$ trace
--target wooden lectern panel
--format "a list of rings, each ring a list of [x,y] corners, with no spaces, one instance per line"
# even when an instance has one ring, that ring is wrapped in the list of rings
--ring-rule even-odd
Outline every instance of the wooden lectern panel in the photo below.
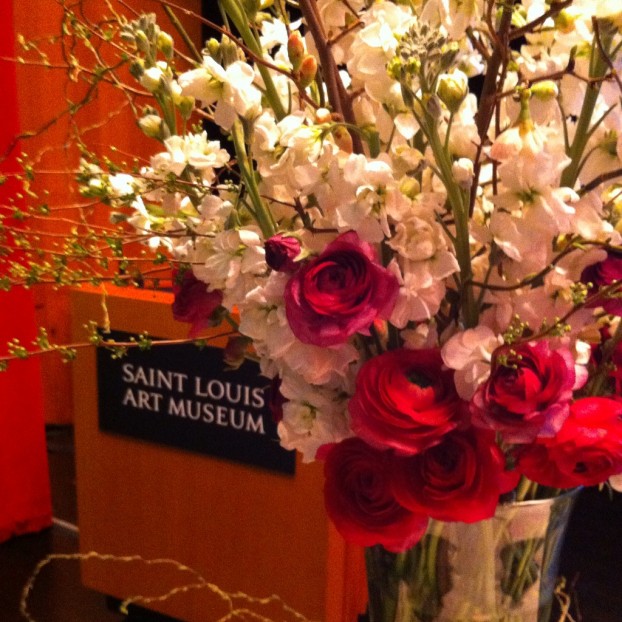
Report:
[[[197,571],[206,581],[227,592],[243,592],[259,599],[276,594],[288,605],[311,620],[354,622],[364,608],[366,598],[361,550],[345,545],[326,518],[322,495],[323,479],[321,463],[298,464],[293,476],[105,432],[99,431],[95,349],[82,351],[73,364],[77,485],[81,553],[95,552],[123,557],[138,556],[147,559],[169,558]],[[83,561],[82,576],[85,586],[121,599],[136,595],[157,596],[181,585],[198,583],[194,574],[163,563],[150,564],[128,561]],[[161,338],[185,338],[188,326],[173,321],[170,307],[172,297],[167,293],[108,288],[105,303],[113,329],[135,333],[146,331]],[[208,589],[192,588],[162,602],[138,603],[188,622],[209,622],[227,614],[226,602]],[[83,325],[89,320],[104,321],[103,294],[93,287],[72,291],[72,328],[75,339],[83,339]],[[265,609],[249,607],[275,620],[295,619],[278,605]],[[236,601],[238,606],[249,606],[242,601]]]

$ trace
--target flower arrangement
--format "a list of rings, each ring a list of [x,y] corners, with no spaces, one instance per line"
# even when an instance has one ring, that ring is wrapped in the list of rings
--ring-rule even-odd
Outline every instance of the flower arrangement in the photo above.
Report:
[[[125,169],[84,156],[79,172],[80,194],[103,202],[153,250],[156,261],[174,266],[175,316],[190,324],[193,338],[210,322],[229,321],[239,333],[226,349],[232,366],[244,356],[256,357],[273,388],[281,445],[325,463],[327,512],[344,537],[355,543],[401,553],[421,539],[430,520],[473,523],[493,516],[500,502],[557,496],[565,489],[619,482],[622,471],[622,403],[620,399],[622,230],[622,10],[617,0],[425,1],[301,0],[294,6],[280,0],[219,0],[224,27],[203,19],[216,33],[192,59],[177,53],[172,35],[162,31],[150,14],[119,20],[110,35],[150,104],[141,109],[137,124],[156,146],[148,165]]]

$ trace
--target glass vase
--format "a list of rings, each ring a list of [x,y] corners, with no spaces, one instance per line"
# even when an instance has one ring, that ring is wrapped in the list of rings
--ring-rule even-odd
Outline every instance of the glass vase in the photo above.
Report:
[[[426,534],[416,546],[404,553],[391,553],[378,546],[367,548],[366,555],[369,598],[368,614],[369,622],[549,622],[557,578],[561,546],[572,507],[579,491],[575,490],[554,498],[499,505],[493,518],[470,524],[455,522],[430,521]]]

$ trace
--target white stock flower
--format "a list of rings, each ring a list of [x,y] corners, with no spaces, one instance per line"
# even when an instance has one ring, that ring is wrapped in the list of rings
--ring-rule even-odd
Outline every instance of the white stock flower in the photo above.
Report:
[[[444,345],[440,351],[444,362],[448,367],[455,370],[454,379],[457,391],[461,398],[470,400],[478,388],[489,376],[493,351],[503,344],[501,336],[492,331],[489,327],[481,325],[474,328],[459,332],[452,336]]]
[[[431,23],[437,25],[442,25],[452,39],[457,40],[463,37],[467,28],[476,25],[483,13],[484,3],[480,0],[428,0],[424,5],[421,15],[421,20],[427,23]]]
[[[226,303],[227,308],[238,302],[241,295],[240,291],[249,286],[255,276],[262,274],[266,270],[265,261],[265,254],[260,235],[256,230],[248,228],[221,231],[208,241],[204,239],[203,244],[197,246],[197,250],[193,259],[193,270],[197,278],[209,284],[211,289],[221,289],[232,303]]]
[[[183,95],[191,96],[207,105],[216,104],[214,115],[214,121],[224,129],[229,130],[238,115],[246,119],[251,119],[261,114],[261,91],[254,85],[255,73],[251,66],[241,61],[235,61],[225,69],[217,63],[210,57],[204,57],[202,67],[180,74],[178,81]]]
[[[373,4],[369,10],[362,16],[363,28],[357,32],[351,46],[347,67],[355,87],[361,86],[371,98],[379,102],[389,102],[395,99],[395,94],[399,92],[399,85],[390,78],[386,70],[387,63],[394,57],[397,49],[399,36],[407,32],[416,19],[407,7],[389,2],[379,2]]]
[[[309,384],[294,374],[289,373],[281,378],[280,392],[288,400],[283,406],[283,418],[278,427],[278,433],[283,447],[287,449],[296,449],[302,453],[304,463],[314,461],[319,446],[338,442],[352,435],[348,420],[346,401],[339,391],[327,389],[323,387]]]
[[[229,161],[230,157],[227,151],[221,148],[219,141],[208,141],[206,131],[198,134],[188,134],[184,136],[172,136],[163,141],[170,158],[167,170],[179,176],[188,164],[200,171],[204,180],[210,183],[214,178],[214,168],[219,168],[223,166]],[[164,159],[160,164],[160,169],[166,164]]]
[[[436,278],[431,271],[428,262],[407,262],[402,274],[395,260],[388,266],[398,279],[400,286],[398,297],[389,321],[398,328],[403,328],[410,322],[418,322],[431,319],[438,311],[446,292],[446,288],[443,278]],[[456,271],[458,267],[456,262],[455,268],[452,264],[450,273]],[[455,264],[455,256],[448,254],[451,259]]]
[[[338,346],[322,347],[301,343],[293,334],[285,313],[283,294],[288,276],[277,272],[272,272],[269,277],[252,289],[248,289],[245,297],[237,302],[241,312],[240,332],[252,338],[257,352],[262,359],[269,361],[272,373],[281,376],[293,371],[310,384],[324,385],[328,384],[342,386],[350,371],[353,363],[357,362],[360,355],[353,345],[346,343]]]

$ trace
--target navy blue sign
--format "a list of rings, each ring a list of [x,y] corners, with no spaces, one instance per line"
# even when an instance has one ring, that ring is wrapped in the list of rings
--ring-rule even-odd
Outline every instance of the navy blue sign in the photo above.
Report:
[[[146,352],[132,347],[122,359],[113,359],[110,352],[102,348],[97,349],[97,363],[99,426],[102,430],[236,461],[292,475],[295,470],[295,453],[285,450],[279,445],[276,427],[267,404],[269,380],[259,374],[259,366],[252,361],[245,361],[238,370],[227,370],[223,364],[223,349],[212,347],[197,348],[194,344],[155,346]],[[115,330],[111,336],[117,341],[127,341],[131,335]]]

